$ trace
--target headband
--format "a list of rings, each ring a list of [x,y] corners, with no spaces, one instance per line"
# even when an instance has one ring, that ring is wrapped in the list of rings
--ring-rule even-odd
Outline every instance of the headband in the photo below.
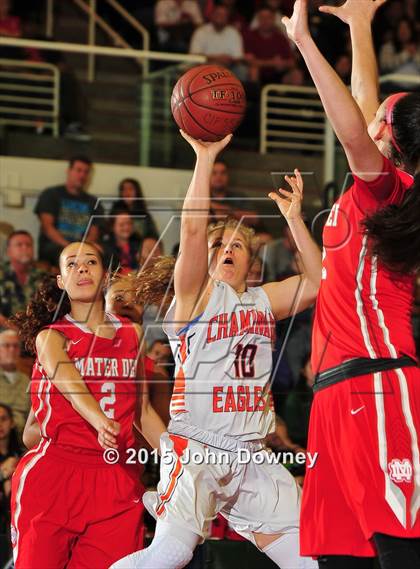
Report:
[[[393,145],[400,154],[402,153],[401,149],[395,139],[393,129],[393,114],[394,108],[398,101],[410,93],[404,92],[399,92],[401,93],[396,93],[390,96],[388,103],[386,107],[386,113],[385,118],[386,124],[390,126],[391,140]]]

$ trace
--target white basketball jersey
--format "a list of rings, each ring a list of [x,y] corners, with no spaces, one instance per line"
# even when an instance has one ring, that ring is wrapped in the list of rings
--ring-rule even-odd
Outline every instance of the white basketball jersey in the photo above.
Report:
[[[170,408],[171,418],[175,421],[179,420],[207,431],[216,431],[245,441],[263,438],[274,429],[274,415],[269,382],[272,368],[272,347],[275,331],[275,321],[268,298],[262,287],[250,288],[240,296],[226,283],[215,281],[207,307],[202,314],[176,333],[179,327],[174,320],[176,298],[174,298],[164,320],[163,328],[169,339],[175,360],[175,382]]]

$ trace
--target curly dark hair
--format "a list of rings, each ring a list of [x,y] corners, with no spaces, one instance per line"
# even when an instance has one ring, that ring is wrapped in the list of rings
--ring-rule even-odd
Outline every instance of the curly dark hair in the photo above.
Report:
[[[60,319],[71,310],[70,300],[66,292],[60,289],[57,284],[55,276],[47,275],[42,280],[33,298],[29,303],[25,311],[19,312],[9,320],[18,328],[19,334],[24,344],[27,351],[32,354],[36,354],[36,349],[35,344],[37,335],[43,328]]]
[[[370,238],[370,247],[372,255],[377,255],[379,260],[386,266],[393,271],[404,274],[412,273],[420,268],[420,122],[420,93],[414,92],[402,98],[397,102],[393,111],[392,124],[393,132],[398,148],[393,145],[391,151],[391,159],[396,165],[403,164],[406,170],[414,175],[414,181],[412,185],[406,192],[400,204],[388,205],[376,211],[364,220],[364,226]]]

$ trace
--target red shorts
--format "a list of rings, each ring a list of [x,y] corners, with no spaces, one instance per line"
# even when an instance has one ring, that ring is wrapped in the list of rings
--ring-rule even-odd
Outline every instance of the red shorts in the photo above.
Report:
[[[376,552],[372,539],[374,532],[407,538],[420,537],[420,467],[418,438],[420,434],[420,369],[408,367],[346,380],[319,391],[315,395],[311,414],[308,447],[309,452],[319,454],[314,467],[308,470],[305,478],[301,516],[301,553],[306,556],[333,555],[376,556]]]
[[[144,509],[141,498],[142,487],[135,475],[120,465],[108,465],[96,455],[69,452],[43,439],[39,446],[25,455],[20,462],[12,479],[12,543],[16,569],[94,569],[106,569],[117,560],[142,547]]]

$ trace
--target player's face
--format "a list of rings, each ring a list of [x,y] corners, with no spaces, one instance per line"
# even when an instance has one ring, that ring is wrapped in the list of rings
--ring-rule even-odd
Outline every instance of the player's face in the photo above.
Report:
[[[103,267],[101,259],[95,248],[89,245],[81,243],[72,243],[63,250],[60,257],[60,273],[57,277],[57,284],[61,289],[66,291],[71,301],[92,302],[101,294],[106,274]]]
[[[250,266],[250,252],[246,241],[240,231],[231,229],[225,229],[223,233],[217,234],[212,234],[209,243],[209,272],[211,277],[215,280],[220,280],[227,283],[236,290],[244,289],[247,276]]]
[[[142,304],[137,299],[132,283],[123,279],[116,281],[108,290],[105,297],[106,307],[107,312],[110,312],[128,318],[132,321],[140,324],[142,321],[144,309]]]
[[[368,131],[370,136],[377,146],[379,150],[384,156],[389,157],[391,148],[391,138],[389,130],[389,127],[386,122],[386,110],[388,99],[386,99],[380,106],[377,111],[375,118],[371,122],[368,127]]]

